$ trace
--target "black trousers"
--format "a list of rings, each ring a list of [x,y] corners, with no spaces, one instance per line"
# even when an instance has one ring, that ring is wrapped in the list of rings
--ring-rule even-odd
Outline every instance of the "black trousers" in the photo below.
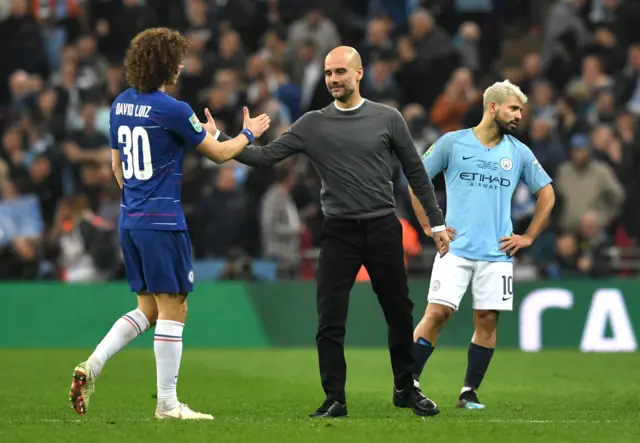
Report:
[[[413,347],[413,303],[409,297],[402,239],[402,226],[394,213],[383,217],[367,220],[352,220],[326,219],[323,225],[317,282],[317,297],[318,329],[316,339],[322,385],[328,399],[345,402],[346,364],[344,353],[344,344],[350,292],[360,268],[363,264],[370,275],[372,287],[378,298],[388,326],[388,342],[395,385],[399,389],[412,385]]]

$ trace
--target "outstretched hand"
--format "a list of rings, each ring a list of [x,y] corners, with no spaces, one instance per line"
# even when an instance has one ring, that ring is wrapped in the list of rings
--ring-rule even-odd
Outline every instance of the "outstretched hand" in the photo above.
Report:
[[[215,135],[217,131],[217,127],[213,118],[207,107],[204,112],[205,112],[206,122],[202,123],[202,125],[205,129],[207,133],[211,135]]]
[[[270,117],[266,114],[262,114],[254,118],[251,118],[247,107],[243,107],[243,113],[244,119],[243,124],[243,128],[249,129],[253,133],[256,138],[260,137],[261,135],[269,129],[270,123]]]

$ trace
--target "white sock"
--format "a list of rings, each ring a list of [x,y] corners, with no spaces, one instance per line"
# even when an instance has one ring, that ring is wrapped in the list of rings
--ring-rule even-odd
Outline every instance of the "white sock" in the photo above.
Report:
[[[150,328],[150,323],[142,311],[136,309],[125,314],[115,322],[111,329],[99,344],[89,358],[89,365],[95,377],[99,376],[103,369],[106,362],[135,338]]]
[[[474,389],[470,387],[466,387],[466,386],[461,389],[461,394],[466,392],[469,391],[473,391]]]
[[[156,326],[154,338],[154,348],[157,370],[158,408],[164,411],[167,411],[179,406],[177,395],[177,382],[180,365],[183,346],[182,339],[184,324],[176,321],[166,320],[158,320]]]

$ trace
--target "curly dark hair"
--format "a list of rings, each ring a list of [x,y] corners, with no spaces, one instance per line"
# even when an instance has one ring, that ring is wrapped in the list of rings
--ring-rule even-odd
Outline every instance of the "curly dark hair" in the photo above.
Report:
[[[183,60],[188,48],[188,44],[184,37],[177,31],[166,28],[150,28],[138,34],[131,42],[124,59],[124,64],[127,82],[134,88],[140,92],[151,92],[158,89],[164,85],[174,85],[179,71],[179,65],[183,63]]]

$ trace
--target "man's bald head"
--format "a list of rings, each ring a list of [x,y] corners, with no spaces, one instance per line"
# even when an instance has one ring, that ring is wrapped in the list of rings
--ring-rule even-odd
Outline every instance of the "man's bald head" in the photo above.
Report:
[[[357,70],[362,67],[362,63],[361,56],[355,48],[347,46],[340,46],[330,51],[325,60],[325,64],[333,64],[340,63],[353,69]]]
[[[325,80],[328,90],[335,99],[343,103],[346,103],[353,97],[360,99],[359,87],[359,83],[363,76],[363,70],[361,57],[357,50],[351,47],[345,46],[341,46],[332,50],[325,58]]]

